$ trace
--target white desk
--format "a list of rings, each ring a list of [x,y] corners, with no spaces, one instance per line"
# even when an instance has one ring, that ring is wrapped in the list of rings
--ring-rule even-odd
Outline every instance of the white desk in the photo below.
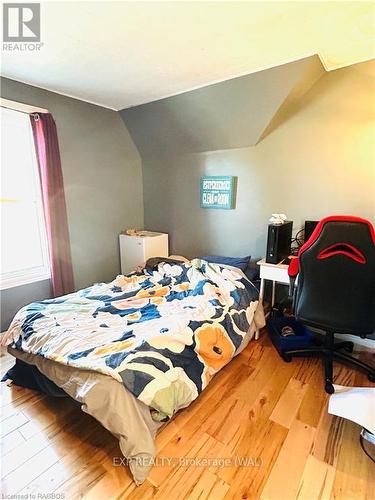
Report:
[[[279,263],[280,264],[271,264],[266,262],[264,258],[256,263],[260,266],[260,274],[261,282],[259,300],[263,303],[264,294],[265,280],[269,280],[272,281],[272,292],[271,307],[275,306],[274,305],[275,299],[275,283],[281,283],[287,285],[289,285],[288,265]]]

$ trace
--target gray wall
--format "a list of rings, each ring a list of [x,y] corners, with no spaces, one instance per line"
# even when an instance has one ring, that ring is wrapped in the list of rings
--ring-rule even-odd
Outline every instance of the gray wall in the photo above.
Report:
[[[52,113],[57,125],[66,197],[75,284],[77,289],[90,285],[94,282],[111,280],[120,270],[118,243],[118,233],[126,227],[143,228],[143,194],[141,161],[137,150],[121,118],[119,113],[11,80],[1,78],[1,97],[47,109]],[[2,293],[2,318],[2,329],[7,327],[7,320],[18,308],[25,303],[42,298],[46,293],[48,288],[43,283],[8,290]]]
[[[38,282],[29,284],[18,287],[9,288],[1,291],[0,297],[1,301],[1,331],[5,331],[8,327],[16,312],[22,307],[32,302],[44,299],[50,297],[51,292],[49,279]]]
[[[272,212],[286,212],[298,228],[305,219],[320,218],[331,213],[353,213],[375,220],[374,102],[373,97],[374,80],[373,61],[332,72],[322,77],[302,100],[291,107],[281,106],[276,127],[256,146],[231,149],[239,140],[253,142],[253,136],[243,134],[243,127],[257,119],[256,107],[250,117],[247,106],[231,108],[230,101],[222,99],[227,84],[229,95],[235,89],[244,99],[251,88],[255,95],[269,99],[274,90],[278,96],[279,78],[259,80],[257,93],[247,78],[243,79],[243,92],[233,81],[221,84],[220,94],[214,86],[121,112],[122,118],[129,127],[142,155],[144,204],[142,198],[142,175],[141,160],[131,138],[118,113],[10,80],[2,79],[1,97],[49,109],[57,122],[66,195],[76,289],[98,281],[109,280],[119,271],[118,232],[130,226],[169,232],[172,252],[192,256],[208,253],[227,255],[264,255],[267,219]],[[201,175],[234,175],[238,177],[237,207],[232,211],[199,209],[199,180]],[[8,320],[20,306],[48,295],[48,281],[4,291],[2,295],[2,329],[6,328]],[[173,125],[178,116],[178,129]],[[279,99],[274,99],[275,109]]]
[[[318,57],[314,56],[266,70],[236,78],[161,100],[124,110],[121,113],[126,122],[127,127],[143,157],[179,153],[200,152],[243,147],[255,145],[277,110],[296,85],[311,71],[323,73],[323,68]]]
[[[278,118],[278,126],[254,147],[203,152],[189,151],[180,146],[182,130],[179,130],[179,140],[175,142],[173,134],[163,153],[157,145],[154,152],[148,147],[141,147],[147,140],[147,135],[163,134],[170,126],[168,115],[180,115],[183,119],[187,145],[191,144],[190,138],[195,126],[194,113],[188,106],[196,105],[196,111],[205,107],[209,88],[201,95],[189,100],[184,96],[173,98],[173,111],[170,99],[120,112],[140,149],[143,163],[145,228],[163,231],[170,233],[171,252],[191,256],[208,253],[238,256],[251,254],[256,257],[265,254],[267,220],[272,212],[285,212],[295,223],[295,228],[301,227],[304,219],[318,219],[332,213],[348,213],[360,215],[375,220],[375,211],[374,104],[373,96],[374,82],[374,62],[367,62],[325,74],[300,101]],[[221,174],[238,176],[237,206],[235,210],[213,210],[199,208],[199,180],[202,175],[217,175]],[[215,134],[211,141],[216,144],[219,139],[226,145],[226,140],[218,137],[214,126],[205,134]],[[149,109],[160,110],[153,120],[150,132]],[[241,116],[239,120],[253,120],[251,116]],[[218,99],[216,107],[222,106]]]

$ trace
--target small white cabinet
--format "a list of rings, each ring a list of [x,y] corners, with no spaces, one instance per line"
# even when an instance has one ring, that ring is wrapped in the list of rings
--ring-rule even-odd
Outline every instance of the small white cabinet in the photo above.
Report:
[[[150,257],[168,257],[168,234],[149,231],[141,231],[134,235],[120,234],[119,237],[120,244],[121,272],[125,275],[134,271],[137,266],[143,263]]]

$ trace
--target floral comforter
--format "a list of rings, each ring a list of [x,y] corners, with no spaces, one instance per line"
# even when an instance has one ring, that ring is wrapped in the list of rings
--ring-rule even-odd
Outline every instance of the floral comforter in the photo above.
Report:
[[[189,405],[207,385],[213,376],[232,359],[240,347],[252,321],[258,302],[258,291],[240,270],[226,268],[196,259],[179,265],[161,264],[154,270],[145,270],[141,273],[118,277],[110,283],[102,283],[59,298],[33,303],[21,309],[15,317],[3,342],[19,350],[41,356],[63,364],[81,369],[94,370],[111,376],[124,384],[126,388],[140,400],[155,410],[157,419],[169,418],[178,410]]]

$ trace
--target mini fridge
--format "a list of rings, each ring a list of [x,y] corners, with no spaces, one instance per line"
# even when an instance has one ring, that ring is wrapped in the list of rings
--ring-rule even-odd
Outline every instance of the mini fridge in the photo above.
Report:
[[[134,271],[137,266],[147,261],[148,258],[153,257],[168,257],[168,235],[169,234],[149,231],[140,231],[135,235],[119,234],[121,265],[121,272],[125,275]]]

